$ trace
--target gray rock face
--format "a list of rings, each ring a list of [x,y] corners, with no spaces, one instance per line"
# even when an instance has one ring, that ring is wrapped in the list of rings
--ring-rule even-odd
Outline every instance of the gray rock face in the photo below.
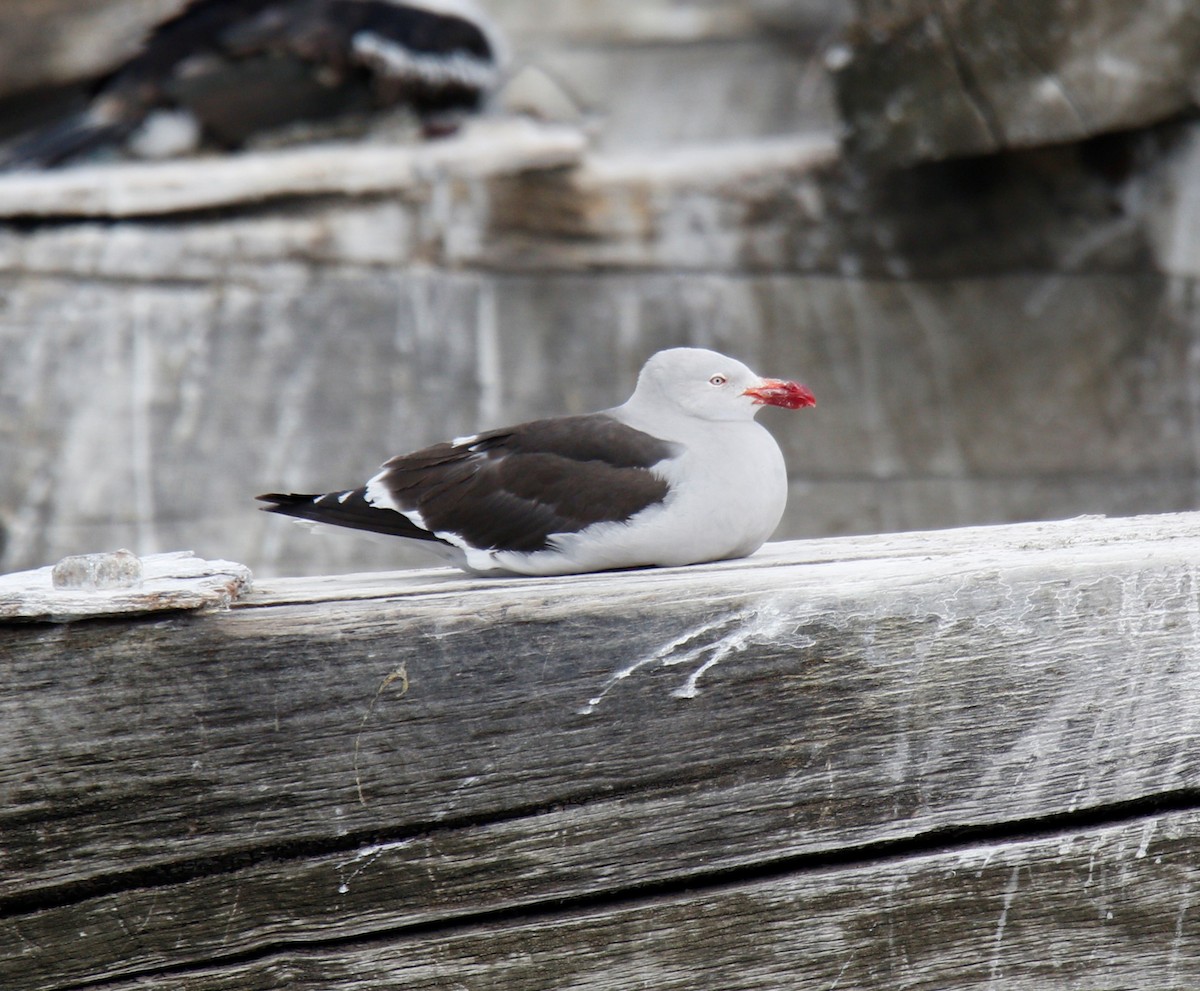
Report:
[[[1095,134],[1158,123],[1195,105],[1200,57],[1200,7],[1171,0],[1079,2],[1075,0],[1024,0],[1001,4],[986,0],[859,0],[858,17],[843,46],[831,54],[838,101],[852,149],[872,162],[891,166],[1078,140]]]

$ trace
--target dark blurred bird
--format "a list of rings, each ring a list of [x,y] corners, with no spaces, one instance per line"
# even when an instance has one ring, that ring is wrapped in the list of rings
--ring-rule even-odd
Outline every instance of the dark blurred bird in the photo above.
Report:
[[[155,26],[137,54],[98,81],[86,110],[18,138],[0,156],[0,168],[50,167],[102,147],[124,144],[143,157],[162,157],[191,150],[203,143],[233,149],[259,133],[303,121],[321,120],[401,105],[413,109],[428,135],[453,130],[462,116],[478,109],[501,77],[501,55],[496,30],[466,2],[377,0],[194,0],[177,15]]]

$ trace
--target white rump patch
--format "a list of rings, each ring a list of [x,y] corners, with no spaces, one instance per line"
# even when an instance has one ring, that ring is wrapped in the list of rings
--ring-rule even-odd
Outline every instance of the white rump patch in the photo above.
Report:
[[[343,504],[354,494],[354,490],[348,490],[339,495],[337,500],[339,504]]]
[[[460,51],[445,55],[415,52],[401,44],[370,31],[360,31],[352,37],[352,50],[361,61],[383,75],[394,78],[416,80],[431,86],[446,86],[457,85],[485,91],[494,87],[499,80],[499,73],[494,63]]]
[[[396,510],[399,512],[418,528],[425,530],[431,530],[426,524],[421,513],[415,509],[409,510]]]
[[[386,471],[378,474],[368,481],[365,488],[365,499],[369,505],[379,509],[389,509],[395,511],[402,512],[394,502],[383,480]]]
[[[374,508],[394,511],[407,519],[415,526],[424,530],[431,530],[425,523],[421,513],[415,509],[403,509],[395,503],[383,480],[383,476],[388,473],[384,471],[373,477],[366,485],[364,496],[366,502]]]
[[[199,146],[201,135],[201,125],[194,115],[184,110],[158,110],[149,114],[138,129],[131,136],[128,143],[129,150],[139,158],[158,160],[176,157],[192,152]]]
[[[452,446],[459,447],[469,447],[475,444],[479,439],[479,434],[474,434],[454,438],[451,442]]]

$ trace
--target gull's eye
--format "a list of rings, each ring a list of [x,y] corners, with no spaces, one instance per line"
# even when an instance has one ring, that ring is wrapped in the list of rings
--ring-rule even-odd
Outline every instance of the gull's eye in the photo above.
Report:
[[[728,380],[725,375],[719,373],[713,375],[709,380],[710,385],[717,387],[724,386]]]

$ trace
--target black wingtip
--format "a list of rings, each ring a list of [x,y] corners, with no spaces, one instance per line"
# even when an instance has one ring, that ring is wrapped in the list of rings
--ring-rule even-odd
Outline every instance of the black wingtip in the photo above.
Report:
[[[292,506],[302,503],[311,503],[314,499],[318,498],[318,494],[278,493],[257,494],[254,498],[259,501],[275,504],[274,505],[259,507],[262,511],[279,511],[284,507]]]
[[[263,511],[309,521],[435,543],[446,543],[430,532],[416,526],[404,515],[389,509],[378,509],[366,501],[364,488],[318,494],[288,493],[269,493],[256,496],[257,500],[268,504],[258,507]]]
[[[10,172],[29,171],[55,167],[107,144],[117,142],[127,135],[131,128],[129,121],[109,121],[102,119],[91,109],[32,131],[17,139],[0,154],[0,171]]]

